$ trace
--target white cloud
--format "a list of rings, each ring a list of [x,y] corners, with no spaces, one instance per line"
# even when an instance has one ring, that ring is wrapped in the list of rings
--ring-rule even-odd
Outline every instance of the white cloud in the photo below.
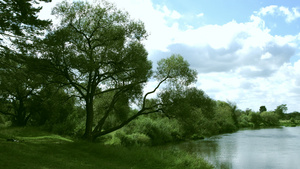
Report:
[[[280,12],[282,12],[285,16],[286,14],[286,21],[289,22],[293,22],[291,21],[295,20],[300,17],[300,13],[299,13],[297,8],[292,8],[292,10],[291,10],[288,8],[282,6],[279,8]]]
[[[278,6],[276,5],[272,5],[265,7],[261,8],[259,12],[258,11],[258,15],[263,15],[264,16],[268,14],[272,15],[275,14],[276,9],[277,11]]]
[[[264,60],[264,59],[268,59],[272,58],[272,54],[271,54],[268,52],[264,53],[266,54],[261,55],[261,59]]]
[[[204,15],[204,13],[199,13],[199,14],[195,16],[199,17],[203,17]]]
[[[298,8],[294,8],[290,9],[286,7],[282,6],[278,7],[280,6],[275,5],[271,5],[266,7],[261,8],[259,12],[256,12],[258,16],[275,15],[280,15],[285,16],[285,21],[289,23],[299,18],[300,16],[300,11],[299,13]]]
[[[175,10],[172,10],[172,11],[167,8],[167,6],[162,6],[164,7],[158,6],[157,5],[157,9],[162,11],[165,17],[168,17],[172,19],[180,19],[182,16],[180,13]]]
[[[175,19],[179,19],[183,16],[181,14],[176,11],[172,11],[172,14],[170,16],[171,18]]]

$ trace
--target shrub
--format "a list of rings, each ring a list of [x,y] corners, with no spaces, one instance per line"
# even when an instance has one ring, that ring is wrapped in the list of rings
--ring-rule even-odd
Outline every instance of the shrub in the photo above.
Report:
[[[242,113],[238,120],[239,126],[242,127],[250,127],[249,118],[249,117],[246,113]]]
[[[265,127],[266,126],[278,126],[279,124],[279,120],[278,115],[273,112],[262,112],[260,116],[261,116],[262,121]]]
[[[219,133],[223,133],[236,131],[237,130],[237,126],[236,126],[234,121],[233,118],[233,112],[231,107],[228,103],[219,101],[217,103],[217,109],[215,117],[215,119],[219,127]]]
[[[157,117],[145,116],[137,119],[128,125],[123,129],[126,134],[131,135],[136,133],[146,135],[151,141],[151,145],[157,145],[164,144],[170,142],[176,141],[182,139],[182,133],[179,127],[179,125],[177,121],[173,119],[169,119],[165,117]]]
[[[127,134],[123,132],[117,132],[116,136],[120,139],[122,145],[125,146],[147,146],[151,145],[151,141],[149,137],[147,135],[140,133]]]

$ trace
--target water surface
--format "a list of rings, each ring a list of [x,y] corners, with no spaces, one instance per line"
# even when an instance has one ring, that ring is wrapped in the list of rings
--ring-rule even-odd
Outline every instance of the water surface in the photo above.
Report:
[[[206,139],[197,141],[186,142],[176,146],[176,148],[183,149],[196,154],[206,159],[218,168],[239,169],[300,169],[300,127],[283,127],[281,128],[276,128],[252,130],[241,130],[235,133],[221,135]]]

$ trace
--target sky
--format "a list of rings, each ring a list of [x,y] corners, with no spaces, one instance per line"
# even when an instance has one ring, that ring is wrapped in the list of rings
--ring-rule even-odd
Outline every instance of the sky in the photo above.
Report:
[[[281,104],[287,104],[288,112],[300,111],[300,28],[300,2],[295,0],[189,0],[108,0],[118,8],[129,13],[131,19],[143,21],[149,35],[148,39],[143,42],[149,54],[148,58],[152,61],[155,67],[156,62],[173,54],[180,54],[190,63],[190,67],[198,72],[196,87],[203,90],[210,97],[216,100],[235,102],[239,109],[244,110],[248,108],[257,112],[262,104],[269,110],[273,110]],[[50,3],[46,4],[41,12],[40,17],[44,19],[54,17],[50,15],[51,9],[59,0],[54,0]],[[151,80],[146,86],[145,90],[149,91],[156,87],[158,82]]]

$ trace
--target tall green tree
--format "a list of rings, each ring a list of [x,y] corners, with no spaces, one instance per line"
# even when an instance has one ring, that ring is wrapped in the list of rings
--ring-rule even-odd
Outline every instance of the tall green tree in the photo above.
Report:
[[[27,108],[30,97],[36,93],[39,86],[36,74],[29,71],[28,67],[25,60],[28,56],[29,44],[35,35],[42,33],[42,31],[50,25],[51,21],[41,20],[36,16],[41,9],[41,7],[33,7],[33,4],[39,1],[25,0],[1,0],[0,3],[0,95],[1,103],[0,113],[11,116],[14,125],[22,126],[26,125],[31,115]],[[40,1],[50,2],[50,0],[42,0]]]
[[[40,86],[41,86],[38,75],[31,73],[27,68],[25,62],[21,61],[18,55],[13,58],[11,56],[5,60],[5,64],[1,65],[2,67],[0,70],[0,96],[1,100],[0,107],[0,113],[6,115],[10,116],[14,125],[19,126],[25,126],[27,123],[32,113],[28,109],[29,102],[32,96],[37,94]]]
[[[260,106],[259,112],[261,113],[267,111],[267,110],[266,106]]]
[[[284,118],[284,114],[286,113],[288,109],[286,104],[282,104],[278,106],[277,107],[274,111],[279,117],[279,119],[280,119]]]
[[[112,5],[106,2],[102,2],[95,5],[83,2],[77,2],[71,3],[63,2],[54,8],[53,13],[61,18],[61,26],[49,33],[43,41],[37,43],[39,54],[36,68],[44,73],[49,75],[49,81],[69,87],[70,92],[84,102],[86,113],[86,121],[84,138],[91,140],[116,130],[122,127],[140,115],[147,114],[159,111],[159,103],[146,108],[146,99],[148,95],[156,91],[159,86],[165,81],[172,79],[177,79],[188,84],[188,80],[184,79],[191,71],[183,72],[183,70],[189,70],[185,61],[178,65],[171,65],[176,60],[183,61],[183,57],[175,57],[162,61],[157,72],[155,77],[159,80],[158,86],[152,91],[148,93],[143,97],[142,92],[143,87],[147,81],[152,75],[152,64],[147,58],[148,54],[143,45],[142,40],[146,39],[147,35],[143,23],[139,21],[130,20],[128,14],[117,9]],[[129,103],[139,99],[141,102],[141,110],[125,119],[114,126],[104,129],[105,124],[111,115],[116,113],[116,106],[124,102],[125,97]],[[108,101],[97,115],[101,117],[95,117],[95,98],[106,97],[109,92]],[[128,109],[117,110],[119,114],[127,114]]]

